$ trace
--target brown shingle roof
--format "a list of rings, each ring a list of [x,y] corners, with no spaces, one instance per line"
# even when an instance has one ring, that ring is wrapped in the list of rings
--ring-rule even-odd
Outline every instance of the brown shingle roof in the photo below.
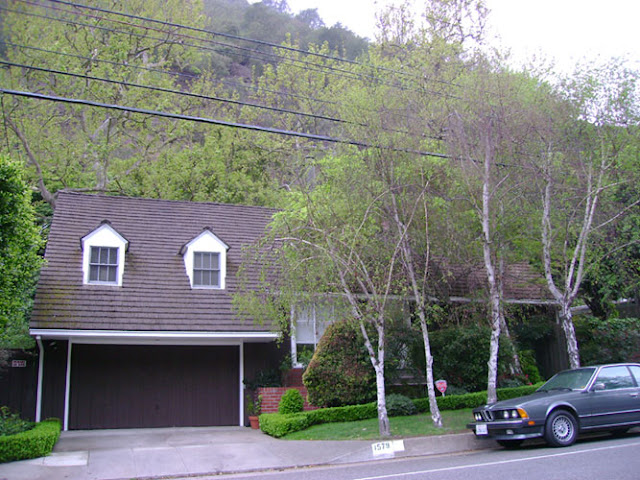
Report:
[[[486,271],[484,265],[476,264],[466,266],[458,264],[451,264],[440,259],[438,264],[437,275],[441,290],[440,294],[445,293],[444,297],[451,297],[459,299],[471,299],[486,296],[487,284]],[[533,267],[526,262],[515,262],[506,266],[503,279],[504,287],[503,295],[505,301],[520,303],[552,303],[553,299],[547,287],[544,277],[535,271]]]
[[[47,263],[41,273],[31,320],[31,328],[179,331],[268,331],[270,326],[257,324],[247,318],[239,318],[232,308],[232,295],[238,288],[237,272],[243,260],[243,247],[253,244],[262,236],[275,211],[267,208],[209,203],[200,203],[80,194],[61,192],[58,197],[45,256]],[[81,238],[98,227],[103,220],[108,220],[113,228],[129,241],[122,287],[83,285]],[[228,244],[226,290],[191,289],[180,248],[208,227]],[[249,277],[254,284],[258,281],[259,267],[253,266]]]

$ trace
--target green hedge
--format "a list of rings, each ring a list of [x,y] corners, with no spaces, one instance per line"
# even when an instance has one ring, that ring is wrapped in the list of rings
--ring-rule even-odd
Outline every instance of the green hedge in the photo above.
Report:
[[[263,432],[271,436],[278,438],[293,432],[303,430],[313,425],[324,423],[345,422],[377,418],[377,405],[375,401],[366,404],[327,408],[308,411],[301,413],[287,415],[275,413],[269,414],[261,414],[260,419],[260,427]],[[450,410],[479,407],[487,402],[487,392],[477,392],[460,395],[451,395],[437,398],[438,405],[441,410]],[[542,383],[536,385],[498,389],[497,394],[499,400],[505,400],[533,393]],[[429,412],[429,405],[428,398],[412,399],[419,412],[424,413]]]
[[[290,433],[306,429],[310,426],[309,419],[305,413],[287,414],[271,413],[267,413],[259,416],[260,429],[265,433],[273,437],[278,438]]]
[[[48,419],[37,424],[33,429],[13,435],[0,436],[0,463],[35,458],[45,456],[50,454],[59,437],[61,429],[61,424],[59,419]]]

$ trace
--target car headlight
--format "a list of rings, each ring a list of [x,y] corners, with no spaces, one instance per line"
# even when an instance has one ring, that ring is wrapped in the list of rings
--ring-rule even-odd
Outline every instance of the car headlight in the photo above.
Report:
[[[524,409],[520,408],[516,408],[518,409],[513,409],[503,410],[501,415],[503,419],[507,420],[508,419],[525,419],[529,418],[527,413]]]
[[[482,415],[478,412],[477,411],[474,415],[475,420],[478,421],[482,421]]]

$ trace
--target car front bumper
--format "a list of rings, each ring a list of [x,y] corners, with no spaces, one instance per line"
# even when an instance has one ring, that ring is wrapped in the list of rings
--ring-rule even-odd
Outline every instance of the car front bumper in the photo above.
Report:
[[[543,423],[532,425],[527,425],[521,420],[506,420],[504,421],[480,422],[475,422],[467,424],[467,428],[471,429],[475,434],[477,438],[484,438],[498,440],[524,440],[542,437],[544,432]]]

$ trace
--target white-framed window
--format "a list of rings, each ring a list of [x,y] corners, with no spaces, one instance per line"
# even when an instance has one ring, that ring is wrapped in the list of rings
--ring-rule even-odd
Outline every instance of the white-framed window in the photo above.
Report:
[[[81,243],[83,254],[83,283],[112,286],[122,286],[125,266],[125,253],[128,246],[128,241],[113,228],[108,221],[104,221],[99,227],[82,238]]]
[[[182,247],[181,251],[184,261],[186,273],[190,281],[191,287],[195,289],[226,289],[227,252],[230,247],[218,237],[209,229],[205,229],[203,232]]]
[[[101,283],[116,284],[118,277],[118,252],[119,248],[115,247],[91,246],[90,249],[89,272],[89,283]]]
[[[220,288],[220,253],[216,252],[194,252],[193,277],[193,285],[200,287],[207,287]]]
[[[315,302],[311,304],[299,305],[292,308],[291,351],[292,363],[295,368],[304,365],[300,360],[304,357],[310,357],[313,353],[326,329],[329,325],[335,321],[336,310],[334,304],[327,302]]]

